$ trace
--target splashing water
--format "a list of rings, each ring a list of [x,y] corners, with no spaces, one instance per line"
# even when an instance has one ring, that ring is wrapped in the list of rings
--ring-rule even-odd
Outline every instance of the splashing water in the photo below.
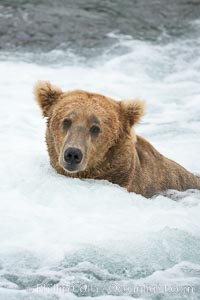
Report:
[[[131,193],[120,187],[104,181],[71,179],[57,174],[50,166],[44,140],[45,123],[33,99],[32,86],[39,79],[49,80],[66,90],[78,88],[99,92],[117,99],[140,97],[147,100],[147,114],[140,125],[136,127],[136,132],[149,140],[160,152],[181,164],[192,172],[200,174],[200,161],[199,157],[200,143],[200,61],[199,56],[200,36],[187,37],[164,44],[134,40],[127,36],[112,35],[117,42],[100,56],[86,60],[69,52],[55,51],[39,56],[31,54],[13,56],[2,52],[0,61],[1,109],[0,113],[1,161],[0,259],[0,299],[75,299],[79,297],[105,299],[159,299],[197,299],[200,294],[200,192],[191,190],[184,192],[171,191],[150,199]],[[195,22],[194,28],[199,27],[199,23]],[[44,291],[45,286],[52,289]]]

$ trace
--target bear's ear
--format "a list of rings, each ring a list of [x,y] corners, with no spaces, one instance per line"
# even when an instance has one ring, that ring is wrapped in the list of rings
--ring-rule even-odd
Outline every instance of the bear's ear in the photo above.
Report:
[[[34,88],[34,92],[35,98],[38,104],[42,110],[43,114],[43,116],[47,117],[50,109],[53,104],[57,102],[58,99],[62,93],[62,90],[59,88],[53,85],[49,82],[45,81],[38,81],[35,86]]]
[[[145,102],[141,100],[137,100],[126,100],[120,101],[121,110],[124,117],[125,121],[127,121],[129,126],[132,126],[138,123],[145,112]]]

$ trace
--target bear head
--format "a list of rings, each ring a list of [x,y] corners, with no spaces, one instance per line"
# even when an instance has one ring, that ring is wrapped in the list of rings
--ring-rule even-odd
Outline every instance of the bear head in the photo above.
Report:
[[[68,92],[64,92],[59,88],[48,82],[43,81],[39,81],[35,86],[34,90],[35,98],[41,109],[44,117],[47,117],[47,130],[46,134],[48,147],[56,154],[57,163],[66,173],[75,173],[89,170],[95,167],[105,159],[108,152],[111,148],[116,146],[119,141],[122,137],[133,138],[131,134],[131,129],[133,125],[139,122],[141,117],[144,113],[144,102],[139,100],[129,100],[117,101],[99,94],[78,90]]]

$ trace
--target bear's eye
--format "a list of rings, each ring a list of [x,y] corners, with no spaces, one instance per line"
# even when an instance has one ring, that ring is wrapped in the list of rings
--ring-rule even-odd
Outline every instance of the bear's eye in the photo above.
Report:
[[[98,135],[100,131],[100,128],[97,126],[93,125],[90,129],[90,133],[94,135]]]
[[[70,127],[72,123],[71,119],[67,119],[69,118],[65,119],[64,120],[62,124],[64,129],[65,128],[69,128]]]

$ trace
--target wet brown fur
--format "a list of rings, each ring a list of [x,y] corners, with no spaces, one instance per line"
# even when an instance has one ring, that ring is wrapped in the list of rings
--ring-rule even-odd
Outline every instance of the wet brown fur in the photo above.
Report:
[[[48,117],[47,122],[46,140],[51,164],[56,170],[59,173],[67,176],[79,178],[90,178],[103,179],[119,185],[126,188],[129,192],[133,192],[144,195],[146,197],[150,197],[157,193],[170,189],[182,191],[188,189],[200,189],[200,179],[175,162],[163,156],[148,142],[140,136],[136,136],[132,130],[132,126],[140,121],[141,116],[144,114],[144,103],[138,100],[128,101],[116,101],[110,98],[97,94],[78,90],[70,92],[63,92],[58,88],[47,82],[40,81],[36,85],[34,90],[35,98],[42,110],[44,116]],[[82,136],[84,146],[87,150],[85,160],[86,166],[84,170],[76,173],[68,173],[61,167],[59,157],[62,157],[62,150],[66,136],[70,134],[62,131],[61,123],[70,111],[78,127],[83,131]],[[100,119],[101,127],[101,133],[99,138],[93,139],[89,136],[89,131],[90,121],[96,118]],[[76,116],[78,108],[78,118]]]

